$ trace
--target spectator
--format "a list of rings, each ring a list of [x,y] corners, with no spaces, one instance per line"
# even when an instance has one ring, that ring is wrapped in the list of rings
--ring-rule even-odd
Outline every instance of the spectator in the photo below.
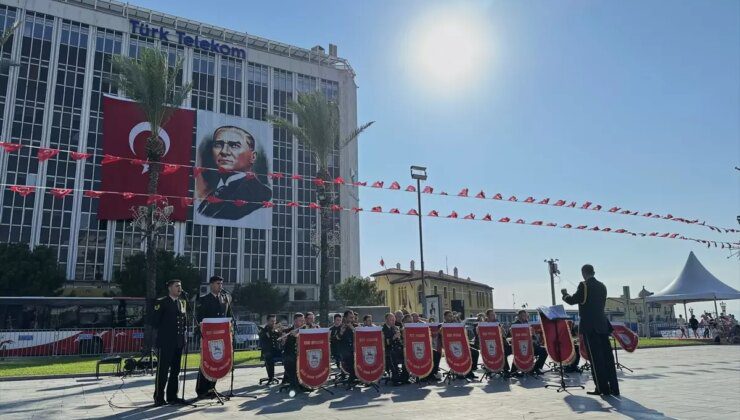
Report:
[[[681,332],[681,337],[679,338],[689,338],[687,332],[686,325],[686,321],[681,314],[679,317],[677,321],[678,326]]]
[[[692,314],[689,321],[689,325],[691,329],[692,329],[694,334],[694,338],[699,338],[698,332],[699,323],[695,316]]]

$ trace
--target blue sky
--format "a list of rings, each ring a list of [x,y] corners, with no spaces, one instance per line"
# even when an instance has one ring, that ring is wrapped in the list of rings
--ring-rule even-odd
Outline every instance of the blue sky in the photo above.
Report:
[[[427,165],[430,185],[454,193],[462,187],[507,195],[560,198],[703,219],[720,226],[734,227],[740,206],[740,152],[740,5],[737,1],[630,2],[574,1],[546,2],[523,1],[469,2],[415,1],[295,1],[279,2],[136,0],[135,4],[304,47],[335,43],[357,72],[358,121],[377,121],[360,140],[360,179],[409,182],[409,164]],[[622,285],[630,285],[634,296],[643,285],[656,292],[677,276],[692,249],[711,272],[734,288],[740,288],[740,263],[725,252],[686,242],[519,226],[425,219],[425,258],[427,270],[459,267],[460,275],[493,285],[496,307],[528,304],[532,307],[550,302],[546,258],[559,258],[563,280],[556,287],[576,288],[581,264],[592,263],[612,295],[619,295]],[[714,240],[738,240],[738,235],[719,235],[705,229],[671,222],[538,206],[442,197],[424,197],[423,208],[498,216],[649,231],[673,232]],[[361,257],[364,276],[378,270],[381,256],[388,265],[418,260],[417,224],[412,217],[365,214],[361,215]],[[457,49],[421,53],[420,42],[449,23],[474,34]],[[414,194],[361,189],[361,206],[408,209],[415,206]],[[453,67],[465,59],[466,47],[477,52],[472,70],[459,78],[434,79],[429,65]],[[730,302],[730,310],[740,312],[740,301]],[[712,305],[694,304],[697,311]]]

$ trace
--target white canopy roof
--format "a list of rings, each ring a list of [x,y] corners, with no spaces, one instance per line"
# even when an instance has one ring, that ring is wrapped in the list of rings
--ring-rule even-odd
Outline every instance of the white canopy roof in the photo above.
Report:
[[[709,301],[717,299],[727,300],[740,299],[740,292],[722,282],[709,272],[699,261],[696,257],[693,252],[691,252],[682,271],[676,279],[663,289],[653,295],[646,298],[646,302],[670,302],[679,303],[701,301]]]

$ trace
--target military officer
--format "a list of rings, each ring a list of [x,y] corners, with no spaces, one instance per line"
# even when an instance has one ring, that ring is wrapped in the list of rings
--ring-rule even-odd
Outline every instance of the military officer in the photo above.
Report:
[[[217,275],[211,277],[209,281],[210,289],[210,293],[200,298],[197,313],[197,318],[199,325],[204,318],[214,318],[233,317],[231,296],[223,290],[223,278]],[[202,371],[199,371],[198,377],[196,383],[196,392],[199,399],[211,397],[213,399],[215,390],[215,383],[206,379]]]
[[[167,282],[168,295],[156,300],[153,313],[152,325],[157,331],[158,362],[155,383],[154,401],[156,406],[165,405],[165,386],[166,388],[166,402],[172,404],[183,401],[177,397],[178,391],[178,377],[180,370],[182,352],[185,345],[185,340],[187,301],[181,297],[183,292],[180,279],[172,279]]]
[[[581,273],[584,280],[579,283],[576,293],[572,295],[568,294],[566,289],[562,289],[563,300],[569,304],[578,304],[580,321],[579,329],[584,339],[584,343],[587,347],[591,360],[592,374],[596,389],[587,393],[591,395],[620,395],[614,359],[609,341],[612,327],[607,318],[604,311],[607,294],[606,286],[595,278],[595,271],[592,265],[586,265],[582,266]]]

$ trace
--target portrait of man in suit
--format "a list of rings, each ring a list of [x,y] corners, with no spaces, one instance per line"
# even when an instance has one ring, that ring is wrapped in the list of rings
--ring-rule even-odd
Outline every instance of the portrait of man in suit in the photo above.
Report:
[[[201,166],[210,169],[218,169],[206,171],[201,174],[202,180],[199,190],[199,195],[202,200],[196,209],[199,214],[209,218],[227,220],[239,220],[263,207],[263,202],[271,199],[272,191],[266,184],[266,173],[259,173],[257,166],[267,166],[258,164],[261,158],[264,162],[265,156],[259,156],[254,136],[243,128],[226,125],[216,128],[212,137],[201,144],[199,148]]]

